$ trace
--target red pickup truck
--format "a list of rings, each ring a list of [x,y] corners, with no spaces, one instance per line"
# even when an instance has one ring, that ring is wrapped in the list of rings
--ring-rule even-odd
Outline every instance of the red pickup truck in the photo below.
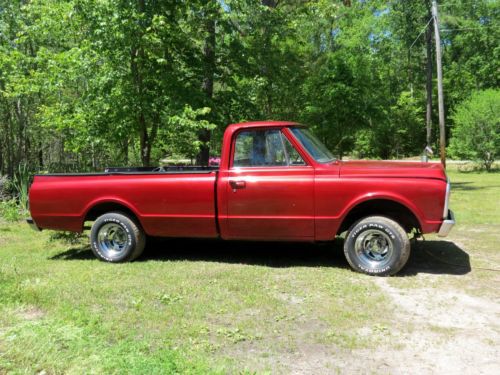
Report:
[[[299,241],[331,241],[345,231],[344,251],[347,259],[354,270],[369,274],[390,275],[399,271],[407,262],[410,252],[409,233],[427,233],[436,232],[445,237],[454,224],[453,213],[448,208],[450,185],[442,165],[435,163],[377,161],[337,161],[328,150],[305,126],[290,122],[265,121],[229,125],[224,134],[220,167],[108,168],[104,173],[35,175],[29,194],[31,215],[28,221],[36,230],[47,229],[82,232],[86,221],[93,221],[90,237],[92,250],[99,259],[111,262],[132,261],[145,249],[146,236],[217,238],[228,240]]]

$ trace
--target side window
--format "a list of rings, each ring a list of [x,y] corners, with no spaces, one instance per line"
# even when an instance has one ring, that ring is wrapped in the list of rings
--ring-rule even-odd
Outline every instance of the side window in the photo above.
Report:
[[[235,149],[233,167],[239,167],[266,166],[305,166],[305,162],[298,152],[283,134],[276,128],[271,130],[248,130],[240,132],[237,136],[235,142]]]
[[[305,162],[298,152],[295,148],[284,135],[282,135],[288,159],[288,165],[293,166],[305,166],[306,164]]]
[[[237,167],[262,166],[287,166],[287,161],[286,154],[281,137],[281,132],[276,129],[271,130],[249,130],[240,132],[237,136],[235,143],[235,149],[233,166]]]

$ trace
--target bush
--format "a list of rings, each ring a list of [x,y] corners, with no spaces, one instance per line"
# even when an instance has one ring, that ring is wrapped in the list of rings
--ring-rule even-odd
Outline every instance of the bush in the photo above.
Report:
[[[457,106],[452,116],[455,125],[453,129],[453,134],[450,143],[449,151],[452,157],[469,159],[481,162],[481,163],[489,172],[493,163],[500,153],[500,90],[489,89],[487,90],[474,92],[469,99],[465,100]]]
[[[9,194],[11,183],[7,176],[1,176],[0,174],[0,201],[9,199],[11,196],[11,194]]]
[[[23,164],[24,165],[20,165],[15,173],[12,181],[12,185],[15,192],[17,196],[19,206],[22,211],[27,211],[28,207],[28,197],[30,181],[30,174],[29,170],[27,166]]]
[[[425,128],[422,120],[423,116],[419,100],[413,96],[411,92],[401,92],[397,102],[392,106],[385,117],[374,119],[373,123],[370,127],[357,131],[354,150],[356,156],[362,158],[378,158],[387,159],[418,155],[425,145]]]
[[[19,165],[18,169],[16,170],[12,179],[9,179],[5,176],[0,176],[0,216],[9,221],[17,221],[28,214],[28,197],[30,181],[30,173],[28,167],[25,165]]]
[[[8,200],[0,201],[0,216],[4,218],[7,221],[12,222],[19,221],[22,217],[22,213],[20,209],[16,199],[12,199]]]

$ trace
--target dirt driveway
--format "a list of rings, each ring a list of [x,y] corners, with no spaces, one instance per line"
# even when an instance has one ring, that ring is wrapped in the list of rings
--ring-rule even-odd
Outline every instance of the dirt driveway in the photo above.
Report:
[[[370,278],[370,282],[387,296],[393,310],[392,325],[386,327],[377,347],[367,349],[337,350],[326,347],[307,348],[296,356],[288,356],[290,373],[299,374],[339,373],[412,374],[500,374],[500,272],[471,266],[469,255],[475,252],[470,245],[474,242],[473,238],[462,238],[459,233],[451,237],[452,241],[435,241],[419,242],[406,269],[400,277],[384,278]],[[368,329],[357,333],[371,335],[375,331]]]

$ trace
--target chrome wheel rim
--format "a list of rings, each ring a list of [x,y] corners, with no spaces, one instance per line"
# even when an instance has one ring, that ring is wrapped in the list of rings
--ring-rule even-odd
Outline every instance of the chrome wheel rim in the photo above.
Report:
[[[370,229],[361,233],[357,238],[355,242],[355,250],[359,260],[362,262],[365,267],[372,268],[377,268],[385,266],[390,262],[394,249],[393,242],[387,233],[381,230],[375,229]]]
[[[127,244],[128,237],[126,232],[123,227],[115,223],[107,223],[100,228],[98,232],[98,244],[100,251],[102,251],[105,256],[109,258],[115,258],[121,254],[124,250]]]

